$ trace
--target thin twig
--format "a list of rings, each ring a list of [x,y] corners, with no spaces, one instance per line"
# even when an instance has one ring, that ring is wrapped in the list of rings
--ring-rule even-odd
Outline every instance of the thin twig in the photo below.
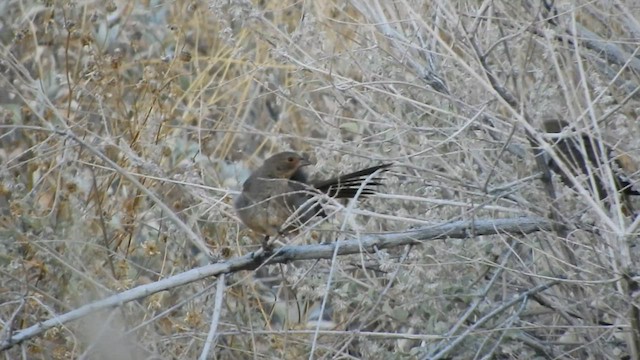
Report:
[[[544,291],[557,284],[562,280],[558,279],[536,287],[523,293],[510,301],[495,309],[480,319],[461,334],[446,347],[439,352],[432,356],[423,358],[433,360],[443,358],[468,336],[470,334],[486,322],[521,301],[526,302],[531,295]]]
[[[225,274],[221,274],[218,278],[216,292],[215,301],[212,316],[210,328],[205,342],[200,356],[200,360],[204,360],[208,358],[208,355],[212,347],[215,347],[215,343],[218,337],[217,334],[217,330],[220,318],[223,303],[224,292],[226,287],[225,280]]]

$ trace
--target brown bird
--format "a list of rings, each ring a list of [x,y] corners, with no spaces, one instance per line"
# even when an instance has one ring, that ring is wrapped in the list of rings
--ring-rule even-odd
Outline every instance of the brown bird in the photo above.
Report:
[[[293,152],[281,152],[265,160],[262,166],[255,170],[244,183],[241,194],[234,200],[234,207],[241,221],[248,227],[257,233],[264,235],[263,246],[267,244],[269,237],[273,237],[293,231],[307,223],[315,216],[327,217],[321,204],[315,196],[324,194],[334,198],[353,198],[357,196],[363,197],[373,194],[376,186],[380,185],[381,178],[376,176],[368,180],[370,175],[379,170],[385,171],[391,164],[384,164],[371,167],[355,172],[325,180],[317,181],[310,181],[302,168],[311,164],[305,157]]]
[[[601,176],[603,170],[601,167],[605,161],[617,165],[613,168],[622,168],[620,161],[613,156],[613,150],[609,147],[596,139],[586,135],[582,135],[581,138],[576,138],[566,137],[555,139],[554,147],[558,155],[569,169],[574,177],[581,173],[593,177],[593,182],[589,181],[587,188],[602,200],[608,198],[608,192]],[[613,173],[615,187],[617,191],[626,196],[633,195],[640,195],[640,193],[632,188],[632,183],[619,174]],[[553,119],[544,121],[543,126],[547,133],[560,133],[562,129],[569,126],[568,122]],[[548,165],[551,170],[559,174],[566,185],[574,187],[569,175],[562,171],[558,164],[549,158]],[[601,157],[601,149],[605,150],[606,158]]]

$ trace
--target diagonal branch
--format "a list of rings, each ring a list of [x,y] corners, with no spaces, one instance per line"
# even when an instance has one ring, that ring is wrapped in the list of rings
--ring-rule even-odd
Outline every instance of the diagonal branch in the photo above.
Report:
[[[417,245],[424,241],[451,238],[472,238],[477,236],[503,234],[521,235],[541,231],[551,231],[552,223],[544,218],[522,218],[457,221],[429,226],[403,232],[369,235],[359,239],[314,245],[294,246],[284,246],[271,255],[261,250],[222,262],[199,267],[153,283],[142,285],[82,306],[76,309],[39,323],[10,335],[0,342],[0,351],[10,348],[14,345],[39,335],[52,328],[81,318],[95,312],[114,307],[175,287],[185,285],[212,276],[237,272],[243,270],[253,270],[263,265],[283,263],[299,260],[331,259],[334,255],[346,255],[364,252],[372,253],[381,249],[409,245]]]

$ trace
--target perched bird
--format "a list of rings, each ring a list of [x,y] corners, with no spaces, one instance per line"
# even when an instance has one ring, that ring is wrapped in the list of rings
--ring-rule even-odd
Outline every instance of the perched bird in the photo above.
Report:
[[[603,200],[608,197],[606,182],[603,182],[601,165],[608,161],[611,165],[615,164],[613,177],[615,182],[615,189],[624,196],[635,195],[640,195],[640,192],[633,189],[632,184],[629,180],[615,172],[622,167],[620,159],[615,158],[612,149],[598,140],[587,135],[583,135],[579,138],[571,137],[566,137],[555,139],[554,146],[557,154],[569,169],[574,177],[583,173],[588,176],[592,176],[593,181],[589,181],[587,188],[600,199]],[[568,122],[553,119],[544,121],[543,124],[544,130],[548,133],[560,133],[562,129],[569,126]],[[550,158],[548,164],[551,170],[559,174],[566,185],[574,187],[569,175],[562,171],[559,165]],[[601,149],[604,149],[606,157],[602,157]]]
[[[326,216],[321,204],[317,201],[316,196],[324,194],[334,198],[353,198],[357,196],[364,197],[374,193],[374,188],[380,184],[381,178],[376,176],[368,180],[370,175],[379,170],[385,171],[391,164],[384,164],[371,167],[355,172],[325,180],[317,181],[310,181],[302,168],[311,164],[305,157],[293,152],[281,152],[265,160],[262,166],[255,170],[244,183],[241,194],[234,200],[234,207],[241,221],[248,227],[257,233],[265,235],[263,245],[267,244],[269,238],[292,231],[307,223],[315,216]]]

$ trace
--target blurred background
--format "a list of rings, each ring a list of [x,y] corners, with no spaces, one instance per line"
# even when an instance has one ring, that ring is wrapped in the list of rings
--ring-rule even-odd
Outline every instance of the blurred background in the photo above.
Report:
[[[565,186],[555,174],[550,181],[556,194],[546,191],[534,154],[541,140],[551,152],[555,141],[542,131],[543,119],[563,119],[573,126],[564,135],[588,136],[609,146],[621,160],[609,167],[637,181],[640,156],[640,5],[635,1],[316,1],[0,1],[0,337],[112,294],[208,264],[208,258],[190,241],[177,219],[202,238],[208,249],[224,260],[258,249],[261,239],[240,224],[230,204],[245,178],[269,155],[291,149],[312,158],[311,177],[328,177],[385,162],[395,163],[378,195],[358,203],[350,213],[337,204],[330,219],[281,241],[296,245],[358,238],[362,234],[389,233],[457,220],[485,220],[536,216],[552,218],[562,231],[449,239],[328,260],[294,262],[228,276],[216,348],[209,356],[216,359],[338,359],[490,358],[637,359],[640,343],[638,310],[638,222],[616,202]],[[216,281],[208,278],[69,323],[6,351],[10,358],[162,359],[198,357],[209,329]],[[563,279],[560,284],[496,313],[507,301],[553,279]]]

